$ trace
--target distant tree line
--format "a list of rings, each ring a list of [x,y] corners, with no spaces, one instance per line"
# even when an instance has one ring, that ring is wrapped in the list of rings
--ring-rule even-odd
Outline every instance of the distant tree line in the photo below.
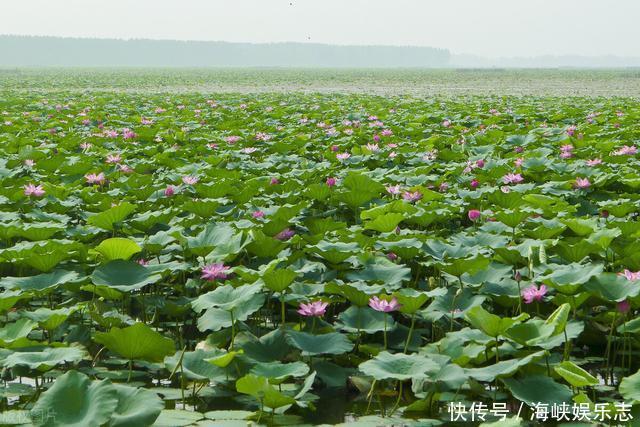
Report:
[[[0,36],[0,66],[68,66],[91,67],[95,66],[194,67],[244,67],[249,66],[280,67],[447,67],[451,56],[449,50],[427,47],[365,46],[342,46],[308,43],[283,43],[261,44],[198,41],[151,40],[141,39],[128,40],[26,36],[9,36]]]

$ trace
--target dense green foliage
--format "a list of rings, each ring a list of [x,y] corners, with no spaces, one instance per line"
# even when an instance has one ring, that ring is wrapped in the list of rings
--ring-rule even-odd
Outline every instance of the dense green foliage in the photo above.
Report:
[[[639,401],[637,311],[640,306],[639,172],[635,145],[640,137],[640,109],[633,99],[509,98],[426,99],[364,95],[246,94],[138,94],[61,91],[27,96],[6,92],[0,96],[0,351],[2,420],[31,418],[36,425],[246,425],[246,418],[261,424],[339,423],[355,416],[360,424],[448,424],[448,402],[505,402],[526,420],[535,402],[596,404]],[[326,395],[342,396],[342,410],[334,410]],[[520,425],[515,418],[502,425]]]

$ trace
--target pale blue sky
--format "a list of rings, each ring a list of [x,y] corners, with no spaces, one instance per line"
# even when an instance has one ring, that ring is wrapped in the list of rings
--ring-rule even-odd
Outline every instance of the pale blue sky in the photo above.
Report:
[[[640,56],[640,0],[336,0],[39,0],[3,0],[0,15],[0,34],[72,36],[110,38],[138,38],[259,42],[291,41],[342,44],[374,44],[430,46],[448,48],[454,53],[468,53],[486,56],[527,56],[555,54]]]

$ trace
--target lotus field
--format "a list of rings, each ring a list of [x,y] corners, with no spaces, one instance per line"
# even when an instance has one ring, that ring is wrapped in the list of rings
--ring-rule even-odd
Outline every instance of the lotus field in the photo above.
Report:
[[[204,95],[63,91],[0,96],[0,425],[76,426],[297,425],[307,424],[393,425],[530,425],[545,419],[585,424],[624,425],[640,418],[639,334],[640,284],[640,167],[637,145],[640,140],[640,105],[628,98],[456,97],[452,98],[286,93]]]

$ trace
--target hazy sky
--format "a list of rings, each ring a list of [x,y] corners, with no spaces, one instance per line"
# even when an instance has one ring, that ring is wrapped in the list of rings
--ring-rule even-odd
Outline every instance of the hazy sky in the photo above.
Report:
[[[138,38],[259,42],[296,41],[341,44],[372,44],[429,46],[447,48],[454,53],[469,53],[486,56],[527,56],[555,54],[640,56],[640,0],[634,0],[70,0],[1,0],[0,34],[72,36],[110,38]]]

